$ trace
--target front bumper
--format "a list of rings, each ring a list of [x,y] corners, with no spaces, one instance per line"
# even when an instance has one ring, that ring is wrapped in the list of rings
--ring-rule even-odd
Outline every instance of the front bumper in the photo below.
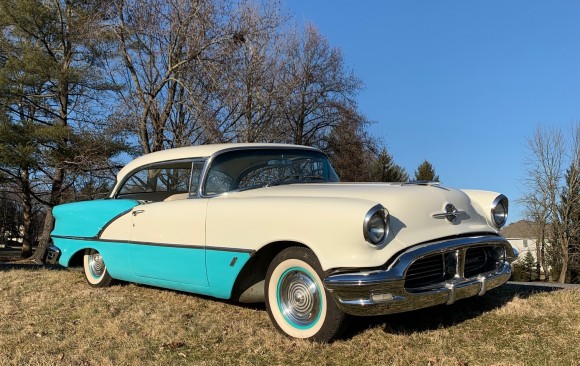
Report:
[[[510,244],[504,238],[497,236],[476,236],[428,243],[411,248],[399,255],[387,269],[334,274],[325,278],[324,283],[325,288],[331,292],[340,308],[348,314],[361,316],[382,315],[409,311],[441,304],[451,304],[460,299],[485,294],[488,290],[499,286],[508,281],[511,275],[511,269],[510,262],[517,258]],[[405,284],[407,271],[414,262],[425,257],[441,253],[450,255],[456,258],[455,269],[453,277],[441,282],[418,288],[406,288]],[[498,260],[498,265],[492,270],[465,277],[466,253],[469,248],[490,247],[502,247],[505,251],[503,257]]]

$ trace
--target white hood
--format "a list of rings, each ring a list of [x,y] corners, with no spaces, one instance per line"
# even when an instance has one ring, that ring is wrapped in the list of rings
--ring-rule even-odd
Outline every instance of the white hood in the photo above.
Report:
[[[430,240],[459,235],[479,233],[498,233],[497,229],[490,224],[490,216],[487,208],[498,194],[493,192],[479,191],[464,191],[437,185],[400,184],[388,183],[326,183],[324,184],[295,184],[275,186],[239,192],[227,193],[231,197],[295,197],[306,198],[310,197],[343,198],[352,198],[366,200],[373,204],[380,203],[389,211],[391,219],[391,231],[394,235],[395,240],[405,247]],[[463,212],[452,222],[441,215],[437,218],[432,215],[445,213],[446,204],[452,204],[457,210]]]

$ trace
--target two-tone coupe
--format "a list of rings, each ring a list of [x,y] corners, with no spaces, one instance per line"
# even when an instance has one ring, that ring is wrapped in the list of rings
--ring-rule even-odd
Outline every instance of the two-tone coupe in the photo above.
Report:
[[[283,333],[293,337],[327,342],[341,330],[347,314],[360,316],[396,313],[442,304],[450,304],[460,299],[483,294],[507,281],[511,274],[510,263],[516,256],[511,246],[498,232],[507,220],[508,200],[501,194],[485,191],[459,190],[424,182],[392,183],[341,183],[325,154],[311,147],[275,144],[223,144],[179,148],[157,152],[137,158],[122,169],[108,199],[66,204],[53,208],[56,222],[52,237],[54,245],[48,250],[48,261],[65,266],[83,265],[87,283],[96,287],[108,286],[116,279],[244,302],[265,302],[272,323]]]

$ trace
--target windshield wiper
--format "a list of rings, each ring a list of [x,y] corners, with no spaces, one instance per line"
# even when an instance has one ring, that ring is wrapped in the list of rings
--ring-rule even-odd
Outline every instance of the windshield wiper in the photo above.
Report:
[[[323,177],[319,176],[304,176],[301,178],[305,181],[307,180],[316,181],[327,181],[327,179]]]
[[[296,183],[300,183],[300,181],[295,180],[291,180],[279,179],[277,180],[275,180],[271,181],[264,185],[264,187],[268,187],[275,186],[291,184]]]

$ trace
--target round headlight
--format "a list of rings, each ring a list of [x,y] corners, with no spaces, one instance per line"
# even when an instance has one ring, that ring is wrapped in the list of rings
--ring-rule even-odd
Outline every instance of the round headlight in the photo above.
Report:
[[[363,225],[363,233],[366,241],[367,241],[373,245],[378,246],[384,242],[389,232],[389,215],[387,210],[381,205],[376,205],[366,214]]]
[[[507,221],[509,204],[507,197],[503,195],[500,195],[493,201],[492,206],[491,213],[493,221],[496,227],[499,228],[503,227]]]

